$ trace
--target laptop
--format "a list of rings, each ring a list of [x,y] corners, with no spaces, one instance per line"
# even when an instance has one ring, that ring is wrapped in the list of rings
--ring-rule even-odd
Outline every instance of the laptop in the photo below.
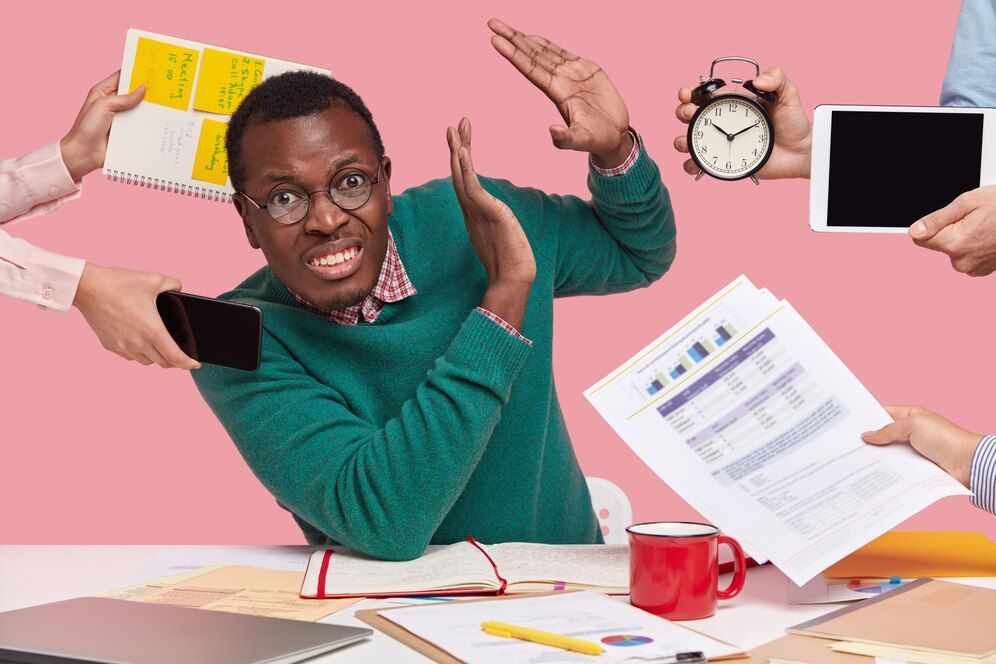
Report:
[[[27,664],[46,664],[78,662],[111,662],[117,664],[169,664],[197,662],[207,664],[289,664],[317,656],[369,637],[373,631],[368,629],[105,598],[79,598],[0,613],[0,661]]]

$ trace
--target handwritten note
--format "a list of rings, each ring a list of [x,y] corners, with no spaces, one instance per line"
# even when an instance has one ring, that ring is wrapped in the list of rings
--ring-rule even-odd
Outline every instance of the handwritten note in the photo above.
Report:
[[[200,77],[195,94],[194,109],[202,111],[230,115],[250,90],[262,81],[265,67],[265,59],[208,48],[203,53]]]
[[[150,102],[185,111],[188,109],[196,71],[199,54],[198,50],[139,36],[134,64],[129,87],[129,92],[141,85],[145,85],[147,91],[143,101]]]
[[[195,155],[192,178],[196,180],[222,185],[226,185],[228,178],[228,167],[225,146],[225,134],[227,127],[227,123],[206,118],[203,121]]]

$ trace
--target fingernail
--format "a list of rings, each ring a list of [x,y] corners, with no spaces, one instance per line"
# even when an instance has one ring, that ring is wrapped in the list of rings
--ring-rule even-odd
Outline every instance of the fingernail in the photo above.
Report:
[[[876,432],[873,431],[867,431],[861,434],[862,438],[867,438],[871,436]]]
[[[921,221],[916,221],[910,228],[910,234],[914,237],[921,237],[927,233],[927,229],[925,224]]]
[[[766,74],[762,74],[755,79],[755,82],[759,82],[763,84],[765,83],[769,83],[773,81],[772,77],[768,74],[764,73]]]

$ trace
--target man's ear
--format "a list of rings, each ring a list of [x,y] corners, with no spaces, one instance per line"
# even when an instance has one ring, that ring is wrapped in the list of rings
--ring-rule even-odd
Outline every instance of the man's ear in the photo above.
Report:
[[[238,213],[242,220],[248,241],[251,247],[255,249],[260,249],[260,245],[253,228],[249,219],[250,208],[241,194],[237,194],[232,197],[232,201]]]
[[[390,216],[394,211],[393,199],[391,195],[390,182],[392,163],[389,157],[385,156],[382,168],[382,172],[387,198],[387,215]]]

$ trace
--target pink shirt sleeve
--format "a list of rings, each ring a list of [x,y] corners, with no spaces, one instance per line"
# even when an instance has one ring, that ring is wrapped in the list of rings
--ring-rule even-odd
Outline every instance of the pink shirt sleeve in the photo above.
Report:
[[[19,158],[0,160],[0,226],[51,212],[63,204],[80,196],[82,184],[73,181],[63,161],[58,141],[54,142]],[[0,229],[0,294],[7,295],[59,311],[68,311],[73,301],[85,261],[47,251],[15,238]]]

